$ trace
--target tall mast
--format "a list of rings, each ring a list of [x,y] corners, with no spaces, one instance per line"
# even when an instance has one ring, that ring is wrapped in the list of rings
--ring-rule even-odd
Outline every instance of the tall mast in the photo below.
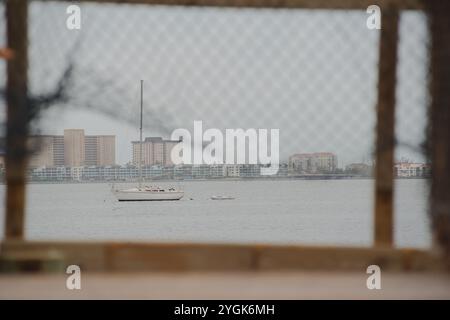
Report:
[[[139,159],[139,168],[138,166],[139,172],[139,188],[143,187],[142,186],[142,158],[143,148],[142,143],[143,143],[142,139],[143,123],[143,80],[141,80],[141,95],[140,114],[140,143],[139,148],[140,146]]]

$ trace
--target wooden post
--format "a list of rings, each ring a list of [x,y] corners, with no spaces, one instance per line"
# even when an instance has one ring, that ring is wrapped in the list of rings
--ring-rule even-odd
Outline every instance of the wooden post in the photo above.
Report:
[[[27,92],[27,71],[28,67],[27,50],[28,43],[27,38],[27,15],[28,7],[27,0],[6,0],[6,7],[7,31],[7,45],[13,52],[13,57],[7,62],[7,86],[6,90],[7,108],[6,156],[5,159],[7,191],[6,192],[6,211],[5,234],[6,240],[13,239],[23,239],[24,231],[25,191],[27,160],[27,148],[26,143],[28,131]]]
[[[382,20],[379,49],[379,62],[377,116],[376,143],[375,186],[375,217],[374,242],[375,246],[393,246],[393,181],[394,147],[395,103],[396,81],[396,69],[398,37],[398,27],[399,13],[397,8],[393,7],[382,8]]]
[[[450,266],[450,5],[449,1],[431,0],[427,3],[428,9],[430,26],[431,42],[431,76],[430,93],[431,97],[430,118],[430,129],[428,139],[428,152],[432,165],[432,173],[430,199],[430,211],[435,240],[444,250],[448,266]]]

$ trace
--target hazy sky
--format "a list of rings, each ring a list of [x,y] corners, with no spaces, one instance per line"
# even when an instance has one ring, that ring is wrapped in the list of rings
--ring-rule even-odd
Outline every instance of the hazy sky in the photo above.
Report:
[[[33,93],[41,94],[52,90],[70,58],[74,61],[75,72],[70,92],[71,99],[67,105],[54,106],[38,125],[42,134],[62,134],[63,128],[84,128],[86,134],[115,134],[117,138],[117,161],[122,164],[131,160],[131,140],[138,140],[139,80],[145,79],[145,136],[158,135],[168,138],[172,130],[182,127],[192,130],[193,120],[202,120],[205,127],[226,128],[280,128],[280,150],[282,160],[293,153],[326,151],[335,152],[341,165],[370,159],[373,145],[376,95],[379,31],[366,29],[366,11],[258,10],[208,9],[114,5],[82,5],[82,30],[72,31],[66,28],[66,5],[32,3],[31,8],[30,86]],[[402,15],[401,23],[398,79],[398,139],[402,142],[416,146],[422,139],[425,120],[426,30],[424,17],[417,13],[409,12]],[[421,161],[420,155],[409,148],[399,148],[397,155]]]

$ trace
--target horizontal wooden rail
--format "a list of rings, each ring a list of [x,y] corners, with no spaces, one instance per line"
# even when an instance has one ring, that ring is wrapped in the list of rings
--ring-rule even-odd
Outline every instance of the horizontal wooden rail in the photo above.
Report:
[[[7,241],[2,244],[0,264],[5,271],[5,264],[9,271],[46,271],[39,266],[60,259],[59,271],[65,270],[68,265],[75,264],[85,271],[115,272],[168,271],[247,271],[292,270],[356,270],[364,273],[369,265],[378,265],[382,270],[399,271],[427,271],[444,270],[441,258],[428,251],[416,249],[406,249],[350,247],[333,247],[259,244],[211,244],[189,243],[138,243],[116,242],[41,242]]]
[[[78,0],[81,2],[127,4],[167,5],[189,6],[222,7],[238,7],[261,8],[282,8],[325,9],[365,9],[371,5],[377,5],[382,8],[392,6],[407,10],[421,10],[425,8],[422,0]],[[39,1],[55,1],[53,0],[36,0]]]

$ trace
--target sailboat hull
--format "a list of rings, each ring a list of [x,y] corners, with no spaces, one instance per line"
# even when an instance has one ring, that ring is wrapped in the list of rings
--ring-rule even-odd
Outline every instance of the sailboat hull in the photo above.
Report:
[[[180,191],[157,192],[141,191],[115,191],[115,195],[118,201],[161,201],[180,200],[184,196],[184,192]]]

